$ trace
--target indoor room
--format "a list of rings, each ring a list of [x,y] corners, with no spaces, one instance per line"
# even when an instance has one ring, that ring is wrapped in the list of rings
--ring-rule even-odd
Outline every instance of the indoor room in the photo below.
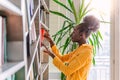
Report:
[[[120,9],[119,0],[0,0],[0,80],[120,80],[120,54],[119,56],[120,50],[120,28],[119,30],[120,24]]]

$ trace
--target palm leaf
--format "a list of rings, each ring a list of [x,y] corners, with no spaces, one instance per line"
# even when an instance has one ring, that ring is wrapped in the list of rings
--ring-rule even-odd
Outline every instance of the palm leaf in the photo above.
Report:
[[[67,31],[63,32],[64,33],[60,36],[59,37],[56,43],[57,44],[62,40],[69,31],[68,29]]]
[[[83,14],[87,12],[87,10],[89,7],[92,1],[92,0],[89,1],[89,2],[83,10]]]
[[[99,42],[100,44],[99,39],[99,38],[98,34],[94,34],[95,38],[96,38],[96,42],[97,44],[96,45],[99,50],[100,47]]]
[[[105,23],[110,24],[110,22],[104,21],[100,21],[101,23]]]
[[[73,0],[68,0],[68,2],[73,13],[75,20],[76,23],[78,23],[78,19],[76,11]]]
[[[95,45],[92,46],[94,46],[93,51],[93,55],[95,56],[96,55],[96,51],[97,49]]]
[[[63,24],[62,28],[64,28],[65,24],[69,21],[65,20]],[[55,42],[58,31],[56,34],[51,37],[55,37],[53,38]]]
[[[79,20],[80,22],[82,18],[86,15],[88,15],[86,14],[93,10],[93,8],[91,8],[88,10],[89,5],[90,6],[92,0],[86,5],[88,6],[82,5],[84,6],[81,11],[80,13],[79,11]]]
[[[76,49],[77,45],[78,44],[74,43],[73,42],[71,51],[74,51],[72,50]]]
[[[61,29],[54,35],[53,36],[59,35],[60,34],[64,31],[69,28],[70,25],[67,26]]]
[[[70,37],[68,37],[65,42],[64,44],[65,44],[63,48],[62,54],[64,54],[65,51],[69,44],[71,40]]]
[[[78,16],[79,16],[79,21],[80,23],[81,16],[83,12],[84,5],[84,1],[86,0],[81,0],[81,4],[80,4]]]
[[[61,71],[61,80],[65,80],[65,76]]]
[[[66,19],[63,23],[62,29],[61,30],[64,28],[68,21]],[[54,37],[54,42],[57,38],[56,39],[57,35],[59,35],[58,32],[59,34],[59,30],[55,35],[51,36]],[[60,37],[62,34],[61,32]]]
[[[65,27],[65,25],[63,23],[64,28],[63,26],[59,31],[55,32],[57,33],[53,35],[53,37],[60,34],[68,28],[73,27],[71,26],[75,24],[73,23],[71,24],[70,24]]]
[[[93,44],[93,42],[91,38],[89,36],[89,42],[92,46]]]
[[[63,38],[65,35],[69,33],[69,32],[73,27],[73,26],[74,22],[73,24],[69,24],[69,25],[65,27],[65,24],[63,28],[62,26],[62,30],[61,28],[55,35],[52,36],[55,37],[55,40],[53,41],[57,40],[56,43],[56,44],[60,44],[59,43]],[[68,29],[68,30],[67,31],[67,29]],[[56,37],[57,36],[59,37]]]
[[[93,56],[93,61],[92,59],[93,65],[97,64],[95,62],[95,58]]]
[[[50,12],[54,14],[62,17],[66,19],[71,22],[74,22],[72,20],[63,14],[59,12],[50,10]]]
[[[64,4],[57,0],[52,0],[67,10],[72,13],[73,13],[71,9],[70,9]]]
[[[92,37],[93,41],[93,45],[96,46],[97,42],[96,43],[96,38],[93,32]]]

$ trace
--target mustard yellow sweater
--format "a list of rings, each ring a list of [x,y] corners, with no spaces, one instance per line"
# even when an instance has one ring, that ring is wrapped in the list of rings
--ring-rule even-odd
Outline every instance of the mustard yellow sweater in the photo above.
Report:
[[[53,64],[68,77],[67,78],[66,80],[87,80],[88,72],[89,74],[90,67],[92,63],[92,61],[93,51],[92,53],[93,47],[91,45],[87,44],[84,44],[82,45],[72,52],[69,53],[65,55],[61,55],[59,52],[59,51],[56,46],[57,45],[52,46],[52,50],[55,54],[56,56],[53,60]],[[66,63],[67,65],[64,64]]]

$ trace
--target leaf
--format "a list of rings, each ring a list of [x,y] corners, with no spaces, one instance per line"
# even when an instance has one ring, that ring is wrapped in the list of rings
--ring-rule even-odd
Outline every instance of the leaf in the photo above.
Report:
[[[83,14],[86,15],[94,9],[92,8],[88,10]]]
[[[55,36],[60,34],[68,28],[74,25],[74,23],[70,24],[68,26],[64,27],[57,32],[56,33],[56,34],[52,36]],[[65,25],[64,24],[64,26],[65,26]]]
[[[57,0],[52,0],[55,2],[66,9],[67,10],[72,13],[73,13],[71,9],[70,9],[64,4]]]
[[[63,23],[62,30],[64,28],[67,22],[69,23],[66,19]],[[56,32],[57,33],[51,36],[53,37],[57,36],[60,30]]]
[[[73,43],[72,46],[72,51],[77,48],[77,44],[75,43]]]
[[[92,1],[93,0],[90,0],[86,7],[84,8],[83,13],[83,14],[87,12],[87,10],[90,5]]]
[[[61,80],[65,80],[66,77],[65,76],[61,71]]]
[[[57,41],[56,42],[57,46],[59,43],[65,35],[69,33],[69,32],[73,27],[74,23],[70,24],[68,26],[64,27],[66,25],[63,25],[62,29],[61,29],[54,35],[52,36],[54,37],[59,36],[53,40],[55,41],[56,39]],[[66,29],[66,27],[67,27],[67,28]]]
[[[64,38],[67,33],[68,35],[68,32],[73,28],[70,24],[69,26],[69,30],[68,30],[64,32],[63,31],[61,37],[60,35],[56,43],[57,45],[60,41],[61,43],[63,38],[64,40],[63,36]]]
[[[84,11],[80,13],[82,14],[78,16],[80,17],[79,21],[81,21],[84,16],[88,14],[86,13],[88,13],[94,9],[92,8],[91,8],[88,10],[87,10],[90,4],[90,1],[87,6],[83,9],[81,10]]]
[[[95,63],[95,59],[94,56],[92,61],[94,66],[95,66],[96,62]]]
[[[60,34],[68,28],[70,27],[67,27],[69,26],[65,27],[59,30],[55,35],[59,35]]]
[[[61,41],[62,43],[62,40],[69,31],[68,29],[67,31],[62,34],[63,35],[59,37],[57,42],[55,43],[57,44]]]
[[[51,36],[54,37],[53,39],[55,42],[57,35],[57,33],[54,35]],[[63,28],[68,21],[66,20],[65,20],[62,27]]]
[[[95,57],[96,53],[96,49],[97,50],[95,45],[92,46],[94,46],[93,50],[93,54]]]
[[[70,6],[72,10],[72,4],[71,0],[68,0],[68,3]]]
[[[70,7],[72,10],[76,23],[78,23],[78,19],[76,11],[73,0],[68,0],[68,2],[70,6]]]
[[[79,21],[80,23],[82,13],[83,11],[84,5],[84,1],[86,0],[81,0],[81,4],[80,4],[78,16],[79,16]]]
[[[63,49],[62,54],[64,54],[65,50],[68,46],[71,40],[70,41],[70,37],[68,37],[65,42],[64,44],[64,48]]]
[[[52,36],[54,41],[55,41],[57,36]]]
[[[91,38],[89,36],[89,42],[92,46],[93,44],[93,42]]]
[[[107,23],[108,24],[109,23],[110,25],[110,22],[104,21],[99,21],[102,23]]]
[[[74,22],[72,20],[63,14],[59,12],[55,11],[51,11],[50,9],[50,12],[54,14],[62,17],[66,19],[71,22]]]
[[[97,42],[96,44],[96,39],[94,35],[94,32],[92,35],[93,42],[93,46],[96,46]]]
[[[52,36],[55,37],[56,37],[58,35],[60,36],[56,38],[53,40],[56,41],[54,40],[57,39],[56,44],[56,45],[60,44],[58,43],[61,42],[61,41],[65,35],[69,32],[72,27],[73,27],[74,23],[70,24],[69,25],[65,27],[65,23],[68,21],[64,21],[64,23],[62,29],[58,31],[55,35]],[[69,29],[66,31],[64,30]]]

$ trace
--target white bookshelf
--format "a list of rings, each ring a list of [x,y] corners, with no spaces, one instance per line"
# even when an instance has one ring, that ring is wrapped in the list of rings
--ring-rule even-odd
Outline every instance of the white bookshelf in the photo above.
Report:
[[[44,14],[40,12],[44,12],[48,13],[48,11],[41,9],[42,4],[45,8],[47,5],[45,5],[45,1],[43,0],[44,2],[43,4],[42,0],[33,0],[34,5],[35,5],[33,10],[33,14],[32,15],[28,15],[30,16],[29,21],[29,29],[31,32],[32,28],[32,24],[34,23],[35,25],[36,37],[37,37],[35,42],[34,40],[34,42],[30,44],[30,53],[31,55],[28,59],[28,67],[27,78],[25,79],[29,80],[30,78],[31,73],[32,69],[34,72],[36,70],[37,71],[33,74],[37,73],[35,77],[36,80],[48,80],[45,78],[43,78],[45,77],[40,75],[44,75],[44,73],[45,71],[48,75],[48,66],[49,68],[48,64],[48,60],[47,62],[42,61],[41,57],[43,53],[40,51],[41,47],[40,45],[41,43],[41,36],[40,38],[41,34],[40,29],[43,28],[46,30],[49,30],[48,25],[45,24],[45,19],[46,17],[44,16],[48,14],[46,14],[42,15]],[[35,65],[35,70],[33,68],[34,68],[33,65],[34,63]],[[48,59],[48,57],[44,57],[44,59]],[[46,22],[50,21],[46,19]],[[28,0],[29,5],[30,3],[30,1]],[[32,40],[31,38],[33,37],[30,37],[31,41]],[[46,77],[48,78],[48,76],[44,76]],[[44,18],[44,22],[43,20]]]
[[[46,0],[41,0],[42,5],[43,5],[46,12],[49,13],[49,10],[47,5],[45,1]]]
[[[0,69],[0,79],[3,80],[10,76],[14,74],[23,67],[25,66],[25,65],[24,61],[20,62],[13,62],[5,63]]]
[[[15,5],[8,0],[0,0],[0,10],[5,11],[7,13],[17,15],[22,15],[22,13],[20,9]]]
[[[49,30],[48,26],[50,26],[45,22],[49,23],[48,21],[50,20],[46,19],[46,14],[47,16],[49,12],[48,7],[45,1],[46,0],[33,0],[33,5],[34,4],[32,11],[33,9],[33,13],[31,16],[30,8],[31,2],[32,0],[0,0],[0,16],[4,16],[6,17],[6,21],[7,39],[7,62],[6,62],[0,66],[0,80],[3,80],[9,77],[10,76],[15,75],[15,80],[32,80],[31,77],[35,79],[36,80],[48,80],[48,76],[43,75],[46,74],[48,74],[48,66],[49,68],[48,61],[48,56],[43,54],[40,50],[41,48],[40,43],[41,45],[41,34],[40,29],[43,28],[48,31]],[[34,30],[36,34],[36,39],[32,42],[32,37],[34,37],[35,39],[34,34],[31,38],[31,34],[33,34],[31,31],[33,30],[32,26],[33,22],[35,25],[35,30]],[[45,7],[43,8],[45,9],[41,9],[41,6]],[[42,59],[41,60],[41,55],[44,58]],[[43,13],[40,12],[42,11]],[[30,75],[33,74],[32,76]],[[46,42],[45,40],[44,42]]]
[[[41,26],[41,28],[43,28],[48,31],[50,29],[45,25],[47,24],[45,24],[41,21],[40,20]]]
[[[7,60],[6,58],[7,61],[2,64],[2,66],[0,66],[0,79],[3,80],[15,74],[17,75],[18,74],[17,72],[23,68],[25,67],[25,63],[24,54],[27,54],[24,52],[24,48],[23,48],[25,44],[24,43],[24,33],[23,29],[24,25],[23,26],[24,22],[22,18],[26,17],[25,16],[23,13],[23,12],[20,7],[21,7],[21,3],[25,1],[23,0],[17,2],[16,0],[14,3],[14,0],[0,0],[0,16],[5,16],[7,21],[6,22],[5,26],[6,24],[7,37],[6,35],[7,39],[7,49],[6,47],[7,54],[6,52],[7,56]],[[25,77],[21,78],[24,79],[25,79]],[[22,73],[26,73],[24,72],[26,71],[22,72]],[[2,54],[1,52],[0,54]],[[18,5],[20,6],[17,6]],[[17,32],[19,33],[16,33]]]

